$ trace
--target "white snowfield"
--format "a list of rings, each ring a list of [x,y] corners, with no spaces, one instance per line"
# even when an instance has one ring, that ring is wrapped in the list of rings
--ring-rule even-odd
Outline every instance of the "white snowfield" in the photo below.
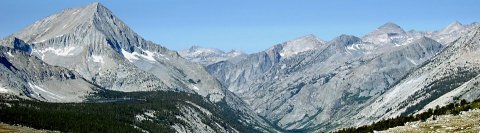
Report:
[[[0,93],[7,93],[9,91],[5,88],[0,86]]]
[[[59,56],[71,56],[75,55],[71,52],[73,51],[77,48],[75,47],[71,47],[59,48],[50,47],[40,50],[33,50],[33,52],[39,54],[42,60],[43,59],[45,58],[45,54],[49,53],[52,54]]]
[[[93,60],[93,62],[95,62],[103,64],[105,63],[104,60],[104,58],[102,56],[98,55],[93,55],[91,56]]]
[[[121,52],[124,56],[125,58],[131,62],[133,62],[135,60],[139,60],[140,58],[145,59],[152,62],[156,62],[155,56],[156,58],[156,53],[155,53],[148,51],[141,51],[145,53],[146,54],[142,54],[135,52],[133,52],[131,53],[122,49],[122,52]]]

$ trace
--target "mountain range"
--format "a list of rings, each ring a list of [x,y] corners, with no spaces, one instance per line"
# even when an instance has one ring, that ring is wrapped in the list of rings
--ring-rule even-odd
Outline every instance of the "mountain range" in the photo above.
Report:
[[[1,97],[11,96],[31,101],[50,103],[114,103],[122,104],[136,101],[140,105],[148,104],[150,108],[142,108],[140,114],[122,114],[137,121],[133,123],[124,123],[141,132],[155,132],[156,127],[167,127],[177,132],[297,132],[334,131],[342,128],[355,127],[398,116],[406,116],[422,112],[437,105],[441,106],[463,99],[472,101],[480,98],[480,92],[478,88],[480,69],[480,60],[476,59],[480,44],[480,23],[474,23],[467,25],[455,22],[440,30],[431,32],[417,31],[406,31],[394,23],[388,22],[362,37],[350,35],[341,35],[329,41],[325,41],[311,34],[280,43],[260,52],[249,54],[236,50],[226,52],[213,48],[204,48],[196,46],[177,52],[142,38],[104,6],[99,3],[93,3],[82,7],[67,9],[38,21],[22,30],[0,40],[0,89]],[[158,102],[157,97],[148,97],[158,93],[172,94],[176,96],[164,97],[163,101],[170,101],[176,109],[171,114],[164,110],[159,110],[147,103]],[[0,104],[0,108],[13,104],[7,97]],[[153,122],[160,121],[152,126],[144,126],[144,120]],[[165,126],[158,123],[175,118]],[[165,114],[175,116],[166,118]],[[127,106],[133,108],[138,106]]]
[[[299,131],[311,131],[315,130],[328,131],[344,127],[364,125],[383,119],[410,114],[460,99],[466,99],[473,100],[479,98],[476,86],[456,88],[461,85],[466,86],[468,82],[477,76],[478,64],[472,64],[474,54],[461,55],[469,52],[456,53],[458,49],[447,51],[456,45],[463,45],[473,37],[467,37],[478,30],[479,24],[462,25],[458,22],[454,22],[443,29],[434,32],[406,31],[396,24],[390,22],[383,25],[361,38],[350,35],[342,35],[326,42],[311,35],[302,37],[276,45],[264,51],[251,54],[246,57],[233,58],[213,64],[205,65],[210,73],[216,77],[225,86],[244,100],[259,114],[280,127],[285,129]],[[449,69],[460,68],[461,72],[442,70],[447,66],[429,65],[433,61],[440,63],[459,61],[456,65]],[[445,54],[456,54],[455,58],[450,61],[434,61]],[[449,82],[441,78],[453,78],[455,85],[448,87],[442,87]],[[441,67],[442,71],[429,74],[433,66]],[[285,55],[285,46],[289,46],[289,52]],[[459,73],[458,77],[452,77],[454,73]],[[443,73],[446,77],[436,77]],[[461,80],[457,78],[467,78]],[[466,46],[457,46],[461,48]]]
[[[170,91],[188,93],[200,95],[210,102],[219,104],[225,102],[228,106],[223,108],[231,108],[237,111],[241,121],[246,124],[257,126],[261,128],[269,127],[268,123],[258,116],[240,99],[225,88],[199,64],[192,63],[180,56],[177,52],[169,50],[159,45],[144,39],[134,32],[108,9],[99,3],[93,3],[86,6],[71,9],[67,9],[38,21],[22,30],[7,37],[1,41],[3,69],[9,71],[2,71],[2,88],[9,94],[17,95],[29,99],[50,102],[84,102],[93,94],[102,90],[108,90],[126,92],[161,91]],[[198,125],[189,119],[183,120],[191,125]],[[188,131],[194,131],[199,129],[193,129],[184,128]]]

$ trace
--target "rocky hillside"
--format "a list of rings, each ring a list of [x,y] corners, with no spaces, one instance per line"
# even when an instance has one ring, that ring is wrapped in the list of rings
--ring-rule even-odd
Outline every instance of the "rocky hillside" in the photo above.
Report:
[[[93,93],[102,89],[83,78],[81,75],[76,72],[60,67],[50,65],[24,51],[3,46],[0,46],[0,93],[12,94],[13,95],[18,95],[24,98],[36,100],[59,102],[81,102],[92,93]],[[15,44],[19,42],[11,42]],[[8,43],[3,45],[9,45]]]
[[[406,32],[398,25],[391,23],[387,23],[369,34],[362,38],[348,35],[342,35],[324,44],[320,43],[314,48],[291,55],[282,53],[284,47],[277,45],[264,51],[252,54],[240,60],[224,61],[207,66],[209,72],[230,90],[238,95],[244,100],[258,113],[282,128],[298,131],[320,130],[327,131],[340,127],[351,125],[359,125],[372,122],[381,119],[370,114],[367,108],[373,107],[380,102],[372,103],[375,99],[382,100],[378,97],[386,97],[389,91],[403,79],[432,58],[451,43],[438,43],[447,40],[454,40],[466,32],[474,30],[475,24],[458,28],[446,27],[452,31],[448,32]],[[311,39],[299,39],[303,41],[292,40],[285,43],[294,42],[303,42],[298,44],[289,43],[302,49],[305,42],[322,42]],[[384,107],[376,109],[390,110],[389,106],[393,106],[397,104],[387,102]],[[394,93],[399,97],[409,97],[400,93]],[[448,39],[441,37],[446,37],[449,32]],[[356,119],[351,119],[354,115]]]
[[[378,131],[378,133],[384,133],[407,132],[413,133],[436,132],[480,132],[480,110],[476,109],[471,111],[463,112],[459,115],[445,115],[433,117],[424,122],[419,121],[408,123],[403,126],[392,128],[385,131]]]
[[[478,87],[480,80],[480,54],[480,24],[475,23],[468,25],[455,22],[440,30],[428,32],[411,30],[407,32],[400,26],[390,22],[383,25],[364,36],[341,35],[329,41],[324,41],[313,35],[307,35],[278,44],[258,53],[246,54],[238,51],[224,52],[220,50],[195,46],[187,50],[176,52],[141,37],[104,6],[99,3],[93,3],[82,7],[67,9],[40,20],[20,31],[0,40],[0,122],[11,124],[25,124],[32,127],[69,132],[88,132],[94,129],[107,132],[108,129],[133,132],[152,132],[156,131],[175,132],[294,132],[331,131],[346,127],[356,127],[395,117],[420,114],[437,105],[441,106],[462,99],[472,100],[480,98]]]
[[[228,60],[234,58],[240,58],[245,56],[246,54],[238,50],[232,50],[229,52],[225,52],[217,49],[211,48],[205,48],[198,46],[192,46],[191,48],[179,51],[179,54],[186,59],[191,61],[193,62],[197,62],[205,66],[219,62]]]
[[[144,39],[137,34],[118,18],[108,9],[99,3],[93,3],[82,7],[67,9],[38,21],[22,30],[7,37],[0,41],[1,45],[11,49],[3,49],[1,54],[3,67],[4,71],[0,78],[8,80],[2,80],[2,92],[9,92],[9,94],[49,102],[85,102],[88,96],[97,89],[127,92],[164,91],[171,91],[201,96],[217,107],[233,109],[241,124],[254,126],[256,130],[276,130],[255,113],[239,98],[225,88],[199,64],[193,63],[181,57],[177,52],[169,50],[159,45]],[[199,110],[185,109],[193,114],[198,112]],[[174,128],[179,130],[190,129],[188,128]],[[35,63],[28,63],[31,59]],[[187,125],[176,125],[181,127]]]

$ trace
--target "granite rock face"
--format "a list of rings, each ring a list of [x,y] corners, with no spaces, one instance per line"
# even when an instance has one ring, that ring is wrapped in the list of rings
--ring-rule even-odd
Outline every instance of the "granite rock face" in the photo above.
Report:
[[[394,23],[387,23],[361,38],[350,35],[341,35],[329,41],[324,41],[312,35],[308,35],[278,44],[258,53],[247,54],[237,51],[225,52],[214,49],[195,47],[177,53],[153,42],[143,39],[99,2],[78,8],[68,9],[38,21],[22,30],[0,41],[0,93],[7,93],[25,98],[51,102],[82,102],[93,92],[104,89],[128,92],[143,91],[172,91],[200,95],[215,105],[234,109],[241,123],[253,126],[260,131],[275,132],[277,126],[285,130],[306,131],[330,131],[340,128],[368,124],[382,119],[420,112],[428,108],[449,103],[457,99],[466,99],[471,100],[480,98],[480,92],[478,88],[480,64],[478,57],[480,42],[480,31],[478,22],[466,26],[456,21],[442,30],[432,32],[406,31]],[[185,125],[171,125],[179,132],[192,132],[197,131],[210,132],[215,131],[222,132],[228,130],[213,130],[221,127],[203,127],[204,123],[200,119],[207,117],[213,110],[194,104],[180,107],[181,119],[185,121]],[[233,133],[237,130],[229,128]]]
[[[412,31],[406,32],[397,25],[392,23],[387,23],[362,38],[349,35],[342,35],[325,43],[319,43],[316,48],[289,55],[281,54],[282,45],[277,45],[262,52],[251,54],[243,58],[224,61],[207,66],[208,71],[232,91],[242,98],[258,113],[280,127],[290,130],[314,130],[329,131],[337,128],[370,123],[384,118],[371,115],[367,108],[374,106],[373,100],[383,97],[408,75],[428,61],[450,44],[449,40],[456,40],[465,33],[473,30],[477,23],[466,26],[454,26],[457,28],[449,28],[450,26],[441,31],[431,32],[424,32]],[[382,110],[390,110],[396,103],[386,103]],[[409,97],[405,95],[397,94],[401,97]],[[386,112],[379,112],[378,115],[382,115]],[[451,29],[446,34],[445,29]],[[297,42],[295,40],[284,43]],[[301,45],[291,45],[294,46],[305,47]],[[412,102],[410,106],[416,105]]]
[[[191,48],[179,51],[179,54],[186,59],[192,61],[192,62],[196,62],[205,66],[219,62],[228,60],[234,58],[239,58],[247,55],[239,50],[232,50],[229,52],[225,52],[218,49],[210,48],[206,48],[198,46],[192,46]]]
[[[24,98],[37,100],[57,102],[80,102],[92,93],[102,89],[84,79],[81,75],[74,71],[69,70],[65,68],[50,65],[24,51],[4,46],[0,46],[0,89],[0,93],[5,93],[19,96]]]
[[[225,104],[223,108],[230,108],[234,109],[239,120],[245,124],[256,128],[260,131],[274,131],[276,130],[254,112],[240,99],[220,84],[215,77],[211,76],[202,65],[190,62],[182,57],[176,52],[144,39],[138,35],[108,9],[99,3],[93,3],[82,7],[67,9],[38,21],[22,30],[0,41],[4,52],[1,53],[6,63],[1,69],[10,70],[2,72],[2,78],[7,80],[1,80],[5,89],[15,95],[23,95],[27,97],[49,102],[83,102],[89,94],[97,89],[103,89],[127,92],[144,91],[173,91],[200,95],[216,105]],[[15,63],[16,59],[20,62],[34,60],[41,66],[37,66],[33,63]],[[10,53],[14,56],[21,56],[16,53],[21,53],[26,59],[9,58]],[[19,83],[9,80],[11,76],[16,77],[10,80],[26,80]],[[19,71],[15,68],[26,69],[25,71]],[[28,80],[36,76],[40,79]]]
[[[203,96],[209,96],[212,101],[220,101],[225,95],[219,83],[204,70],[202,66],[191,63],[179,56],[177,52],[169,50],[161,46],[140,37],[125,24],[111,13],[107,8],[98,3],[94,3],[80,8],[68,9],[38,21],[23,30],[12,35],[12,37],[22,40],[31,46],[31,54],[40,58],[49,64],[64,67],[76,71],[89,80],[107,89],[130,92],[130,91],[172,90],[176,91],[195,92]]]

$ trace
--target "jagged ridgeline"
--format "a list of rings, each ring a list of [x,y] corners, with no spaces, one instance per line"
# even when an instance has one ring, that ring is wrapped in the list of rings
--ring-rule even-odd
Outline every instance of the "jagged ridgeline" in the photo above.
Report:
[[[75,118],[81,119],[86,124],[87,120],[105,122],[109,124],[90,127],[106,126],[110,127],[122,125],[127,131],[134,130],[160,131],[173,130],[180,132],[261,132],[276,131],[276,129],[250,109],[243,101],[224,87],[200,65],[189,61],[183,58],[176,52],[144,39],[137,34],[105,7],[99,3],[93,3],[82,7],[67,9],[38,21],[22,30],[7,37],[0,41],[0,94],[20,98],[19,100],[4,102],[5,111],[10,110],[7,115],[19,117],[3,117],[2,122],[25,124],[40,128],[64,131],[94,131],[98,128],[90,130],[87,124],[77,127],[58,123],[63,120],[70,124],[74,123]],[[88,99],[100,95],[104,97],[113,97],[121,94],[121,98],[134,99],[140,95],[146,95],[146,100],[94,100]],[[53,119],[37,120],[31,116],[41,115],[43,119],[50,117]],[[14,114],[19,108],[30,113],[22,113]],[[135,125],[143,121],[151,121],[142,125]],[[117,130],[113,128],[106,128],[100,131]],[[57,112],[61,115],[56,116],[48,111]],[[94,116],[86,116],[84,120],[80,117],[89,114]],[[117,93],[105,93],[105,92],[120,91]],[[54,119],[64,116],[65,119]],[[162,100],[154,100],[157,96]],[[119,116],[113,117],[114,112]],[[140,113],[135,116],[131,113]],[[40,123],[34,125],[33,121]],[[25,107],[21,105],[32,105]],[[48,108],[53,106],[58,108]],[[106,122],[112,120],[116,122]]]
[[[242,56],[228,58],[212,64],[198,59],[214,59],[224,57],[219,54],[198,54],[207,51],[197,47],[193,50],[187,50],[182,55],[194,62],[204,64],[209,72],[231,91],[248,103],[256,112],[278,126],[291,131],[307,132],[312,131],[331,131],[343,127],[358,126],[389,118],[423,111],[436,105],[446,105],[454,99],[464,98],[470,100],[480,97],[473,82],[477,80],[479,62],[473,57],[476,53],[478,44],[473,37],[478,30],[479,24],[475,23],[467,25],[455,22],[440,30],[431,32],[413,31],[405,31],[398,25],[390,22],[383,25],[361,38],[350,35],[341,35],[329,41],[324,41],[312,35],[307,35],[279,44],[260,52]],[[446,59],[450,55],[456,56]],[[209,58],[215,55],[219,57]]]
[[[399,25],[390,22],[381,26],[364,36],[341,35],[329,41],[325,41],[313,35],[307,35],[275,45],[263,51],[247,54],[234,50],[230,52],[196,46],[178,53],[153,42],[144,39],[136,33],[104,6],[98,3],[93,3],[82,7],[67,9],[38,21],[22,30],[0,40],[0,93],[2,97],[0,121],[11,124],[19,124],[52,130],[80,132],[114,132],[119,129],[128,132],[173,132],[296,132],[333,131],[338,129],[366,125],[385,119],[421,113],[436,106],[447,105],[460,99],[471,101],[480,98],[479,82],[480,66],[479,54],[480,48],[480,25],[476,23],[465,25],[455,22],[440,30],[429,32],[402,29]],[[79,120],[77,126],[74,120]]]

